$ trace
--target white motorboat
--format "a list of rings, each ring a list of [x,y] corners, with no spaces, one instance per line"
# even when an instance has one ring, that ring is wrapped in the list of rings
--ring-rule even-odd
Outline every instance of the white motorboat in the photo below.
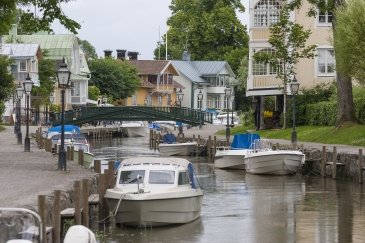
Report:
[[[119,126],[121,127],[123,136],[128,137],[143,137],[147,135],[149,131],[148,124],[142,121],[123,121],[123,123]]]
[[[245,167],[247,172],[253,174],[262,174],[281,175],[296,174],[301,168],[305,161],[305,155],[301,151],[293,150],[272,150],[269,140],[264,140],[256,140],[254,143],[253,149],[248,151],[244,159],[245,163]]]
[[[217,150],[214,159],[214,167],[222,169],[245,169],[244,158],[252,144],[255,140],[260,138],[258,134],[248,133],[243,134],[235,134],[232,142],[230,147],[226,147],[221,150]]]
[[[188,156],[194,153],[197,146],[197,142],[194,141],[181,143],[177,142],[176,139],[175,135],[171,133],[170,133],[163,135],[163,143],[159,144],[159,149],[160,155],[165,156]]]
[[[83,150],[83,154],[84,166],[85,168],[89,168],[92,163],[93,165],[94,157],[95,157],[93,153],[91,153],[89,143],[72,143],[71,146],[75,147],[74,148],[74,160],[77,164],[79,161],[79,151],[80,149]],[[70,144],[66,144],[69,146],[71,145]]]
[[[116,223],[133,226],[159,226],[173,224],[181,224],[193,221],[200,217],[203,194],[193,169],[193,165],[187,159],[169,157],[165,158],[159,157],[137,157],[123,160],[118,170],[117,178],[115,187],[106,191],[105,197],[110,209],[114,214]]]

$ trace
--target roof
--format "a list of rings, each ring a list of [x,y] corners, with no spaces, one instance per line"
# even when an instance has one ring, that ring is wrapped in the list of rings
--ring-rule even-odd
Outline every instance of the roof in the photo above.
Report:
[[[15,57],[33,57],[37,55],[40,48],[38,44],[2,44],[4,54],[9,55]]]
[[[71,51],[73,47],[76,40],[76,36],[72,34],[60,34],[54,35],[44,34],[35,34],[33,35],[18,35],[17,38],[18,41],[24,43],[38,43],[42,50],[47,50],[47,54],[48,58],[55,59],[61,59],[64,57],[71,57]]]
[[[129,158],[122,161],[122,165],[131,165],[148,164],[152,164],[171,165],[175,165],[182,166],[186,168],[188,168],[188,166],[190,163],[191,162],[186,159],[182,158],[170,157],[136,157],[132,158]]]
[[[213,76],[217,75],[225,68],[227,69],[231,76],[235,76],[232,70],[229,65],[226,61],[191,61],[173,60],[172,63],[179,71],[180,72],[193,82],[198,83],[207,83],[209,82],[201,77],[206,76]]]
[[[129,63],[136,67],[137,71],[139,75],[149,75],[153,74],[158,75],[162,73],[170,63],[170,61],[166,60],[128,60]]]
[[[140,82],[140,87],[149,88],[154,88],[154,85],[147,81],[141,79]]]

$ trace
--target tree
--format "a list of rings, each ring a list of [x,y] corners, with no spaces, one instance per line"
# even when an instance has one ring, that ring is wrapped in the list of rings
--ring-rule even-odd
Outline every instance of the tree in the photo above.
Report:
[[[337,64],[337,70],[347,75],[357,79],[360,83],[365,84],[365,48],[364,50],[365,42],[365,28],[358,28],[361,26],[365,26],[365,2],[362,0],[351,0],[344,6],[339,7],[335,12],[337,23],[335,35],[336,43],[335,42],[336,56],[342,60],[346,60],[346,62],[341,62]]]
[[[98,57],[94,46],[93,46],[86,40],[82,40],[78,38],[78,42],[81,48],[85,55],[86,60],[89,61],[91,59],[97,59]]]
[[[38,64],[39,72],[40,87],[34,86],[32,90],[32,95],[39,96],[42,98],[40,104],[48,104],[50,95],[53,93],[54,89],[54,85],[56,78],[56,67],[55,62],[54,60],[46,59],[41,59],[43,60],[39,60],[39,66]]]
[[[355,113],[355,108],[353,100],[352,85],[351,77],[347,74],[340,70],[338,70],[336,79],[337,87],[337,95],[338,101],[337,106],[337,110],[336,127],[341,127],[344,123],[349,122],[358,122]],[[306,0],[312,4],[312,8],[308,12],[308,16],[316,16],[318,8],[321,12],[330,13],[334,13],[333,17],[332,26],[334,34],[334,44],[335,48],[337,46],[336,33],[337,20],[336,19],[336,10],[345,5],[346,0]],[[300,8],[303,0],[295,0],[290,3],[291,9]],[[346,59],[342,59],[339,55],[335,55],[336,65],[342,66],[342,62],[348,61]],[[337,52],[336,48],[335,53]]]
[[[108,96],[112,96],[114,100],[119,99],[124,99],[134,94],[135,90],[139,87],[140,82],[139,78],[137,74],[137,70],[126,61],[116,59],[108,58],[100,58],[91,61],[89,66],[91,74],[90,84],[95,86],[99,88],[102,94],[108,94]]]
[[[313,58],[314,56],[315,45],[306,46],[306,42],[311,34],[311,30],[305,30],[302,25],[289,20],[290,9],[285,5],[280,13],[279,21],[270,27],[270,36],[268,41],[274,50],[266,52],[261,51],[254,54],[255,61],[269,63],[276,70],[277,78],[281,79],[283,83],[284,104],[283,109],[283,128],[286,129],[286,101],[287,95],[286,88],[288,84],[296,74],[295,65],[303,58]]]
[[[88,95],[89,99],[93,100],[97,100],[101,94],[100,89],[94,85],[93,86],[89,86],[88,89]]]
[[[248,45],[248,36],[246,32],[246,26],[243,26],[237,17],[236,11],[244,12],[244,7],[239,0],[205,0],[201,1],[191,0],[173,0],[170,6],[172,11],[172,15],[168,20],[169,29],[167,35],[168,59],[181,59],[183,51],[186,49],[191,53],[191,60],[227,60],[235,72],[238,68],[241,60],[247,51]],[[163,43],[157,43],[157,47],[154,52],[155,59],[161,58],[165,59],[166,41],[166,35],[163,35]]]
[[[64,27],[73,33],[77,33],[77,30],[80,29],[80,24],[71,19],[66,16],[62,10],[61,5],[62,3],[66,3],[72,0],[51,0],[53,1],[45,0],[7,0],[5,1],[1,1],[0,6],[0,34],[4,34],[8,32],[12,23],[18,23],[22,28],[22,33],[34,33],[41,30],[52,32],[51,25],[54,21],[54,20],[58,20]],[[28,9],[24,11],[19,11],[17,8]]]
[[[0,117],[2,117],[2,115],[5,110],[5,102],[9,100],[15,88],[14,86],[12,74],[9,71],[9,67],[13,61],[8,58],[0,55]]]

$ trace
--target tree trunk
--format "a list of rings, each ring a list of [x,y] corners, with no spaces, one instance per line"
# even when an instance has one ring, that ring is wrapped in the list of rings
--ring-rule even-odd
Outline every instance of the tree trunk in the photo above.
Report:
[[[338,101],[337,108],[336,127],[340,127],[342,125],[346,122],[357,122],[357,118],[356,118],[354,105],[353,98],[352,87],[352,83],[351,78],[346,75],[339,73],[337,73],[337,95]]]
[[[336,127],[340,127],[346,122],[358,122],[355,114],[355,109],[353,100],[352,85],[352,81],[350,77],[343,73],[337,72],[337,96],[338,100],[337,109],[336,123]],[[334,7],[335,9],[343,5],[344,5],[344,0],[334,0]],[[336,30],[336,17],[334,14],[332,24],[333,32],[334,34]],[[336,63],[340,63],[342,61],[347,61],[345,60],[341,60],[335,56],[336,60]],[[335,37],[333,42],[336,42]]]

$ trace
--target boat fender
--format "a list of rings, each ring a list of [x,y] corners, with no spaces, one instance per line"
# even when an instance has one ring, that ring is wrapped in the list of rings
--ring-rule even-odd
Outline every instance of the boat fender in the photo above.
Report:
[[[72,225],[68,230],[64,239],[64,243],[76,243],[74,242],[83,243],[97,243],[96,238],[94,234],[91,230],[86,227],[82,225]]]

